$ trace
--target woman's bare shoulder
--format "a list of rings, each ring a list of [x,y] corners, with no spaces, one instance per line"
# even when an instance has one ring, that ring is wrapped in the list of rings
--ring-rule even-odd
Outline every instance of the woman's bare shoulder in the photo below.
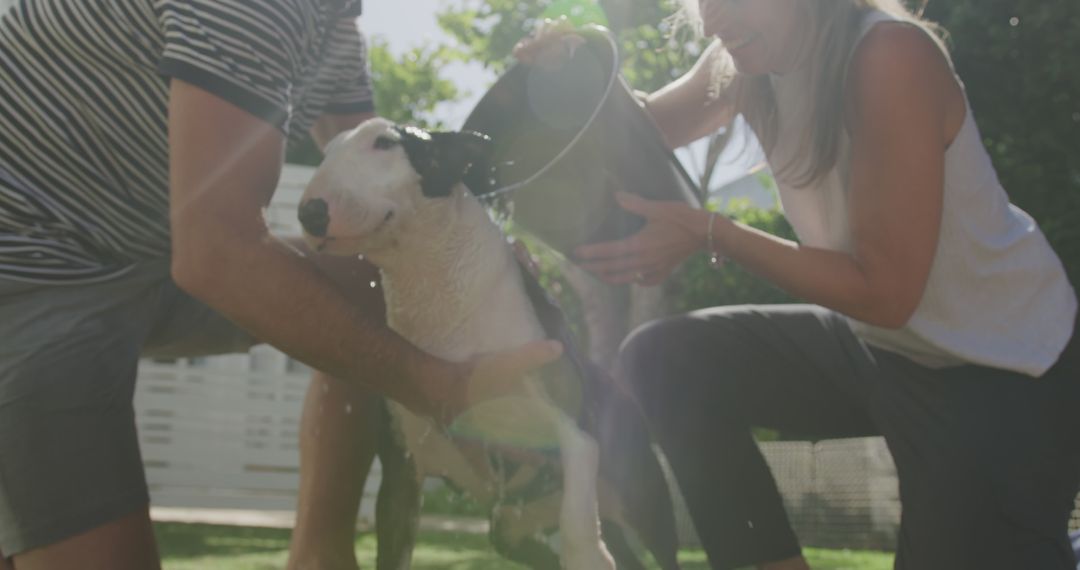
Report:
[[[911,103],[920,102],[923,111],[937,115],[942,122],[944,135],[948,143],[959,129],[964,113],[963,94],[946,54],[928,31],[914,24],[902,22],[887,22],[878,24],[867,33],[854,52],[848,77],[848,92],[853,104],[849,106],[854,118],[866,113],[916,111]]]
[[[868,32],[856,48],[852,62],[853,70],[857,72],[864,70],[868,67],[886,70],[893,68],[919,68],[924,71],[945,70],[951,74],[951,65],[941,45],[931,36],[932,32],[913,23],[896,21],[878,23]]]

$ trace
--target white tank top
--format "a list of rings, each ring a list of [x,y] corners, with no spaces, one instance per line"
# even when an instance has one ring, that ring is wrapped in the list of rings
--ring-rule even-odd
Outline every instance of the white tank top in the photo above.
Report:
[[[1010,203],[992,165],[965,97],[966,115],[958,135],[946,151],[943,214],[938,245],[924,294],[908,324],[898,330],[886,329],[850,319],[854,332],[868,343],[904,355],[924,365],[936,367],[973,363],[1039,376],[1054,364],[1072,335],[1078,300],[1060,261],[1031,217]],[[801,188],[777,179],[782,207],[802,244],[847,252],[853,251],[848,210],[850,159],[850,141],[845,134],[841,140],[838,165],[814,186]],[[788,164],[799,152],[808,123],[808,75],[804,70],[771,77],[779,109],[779,140],[768,161],[778,167]],[[859,41],[879,22],[898,20],[885,12],[871,10],[864,19]]]

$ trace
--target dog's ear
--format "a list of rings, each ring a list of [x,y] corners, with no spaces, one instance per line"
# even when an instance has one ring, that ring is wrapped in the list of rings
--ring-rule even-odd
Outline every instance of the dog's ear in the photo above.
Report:
[[[495,170],[494,165],[495,145],[493,140],[486,135],[472,131],[463,131],[457,134],[462,137],[462,148],[466,155],[469,164],[462,179],[468,189],[475,195],[480,196],[485,194],[493,189]]]
[[[451,132],[430,132],[414,127],[398,127],[401,143],[414,169],[421,177],[421,186],[423,194],[428,197],[447,197],[457,184],[464,182],[475,192],[482,193],[481,189],[473,188],[470,184],[490,184],[490,164],[494,149],[491,138],[473,131]]]

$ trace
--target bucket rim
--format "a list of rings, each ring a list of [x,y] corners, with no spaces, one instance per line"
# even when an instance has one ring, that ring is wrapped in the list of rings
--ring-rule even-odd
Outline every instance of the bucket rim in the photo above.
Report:
[[[617,42],[613,32],[603,26],[595,24],[588,24],[573,32],[585,38],[587,46],[606,48],[607,52],[601,55],[603,60],[609,62],[606,72],[605,87],[586,120],[563,147],[539,169],[520,180],[486,189],[475,194],[478,198],[491,199],[499,195],[509,193],[529,185],[541,178],[564,158],[579,142],[596,120],[611,96],[620,79],[620,59]],[[469,125],[478,111],[497,96],[500,85],[513,80],[516,74],[526,73],[533,65],[522,62],[517,62],[501,75],[474,107],[465,121],[462,129],[470,129]]]

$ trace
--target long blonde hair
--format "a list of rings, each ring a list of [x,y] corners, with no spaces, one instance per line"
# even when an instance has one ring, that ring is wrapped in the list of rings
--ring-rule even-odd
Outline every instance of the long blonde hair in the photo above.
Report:
[[[920,10],[918,14],[909,11],[900,0],[802,0],[808,5],[809,21],[816,27],[807,64],[811,70],[810,107],[812,115],[810,121],[811,126],[800,145],[809,154],[792,164],[772,165],[777,176],[797,186],[811,185],[832,170],[838,161],[841,139],[845,129],[846,79],[849,58],[859,34],[862,19],[871,10],[881,10],[900,20],[924,29],[938,44],[947,58],[947,51],[936,26],[922,19]],[[776,146],[778,134],[778,109],[775,95],[769,75],[745,76],[731,73],[730,56],[723,50],[709,50],[714,56],[713,75],[710,96],[718,96],[722,92],[733,98],[737,112],[743,115],[755,132],[767,154]],[[681,8],[670,20],[671,26],[690,26],[700,36],[702,23],[697,0],[679,0]]]

